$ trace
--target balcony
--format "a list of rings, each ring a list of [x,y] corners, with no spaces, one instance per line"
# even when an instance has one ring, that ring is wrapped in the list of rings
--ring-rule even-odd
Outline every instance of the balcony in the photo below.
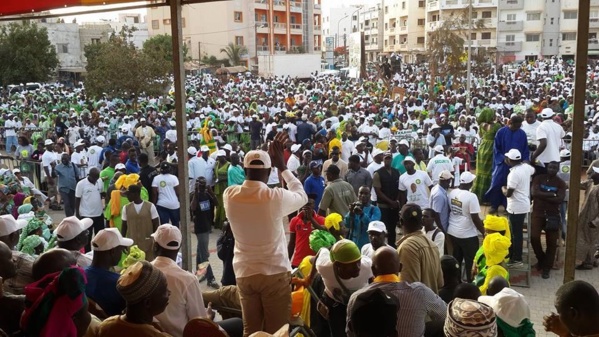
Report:
[[[291,33],[296,34],[302,34],[302,24],[290,24],[290,27]]]
[[[400,26],[400,31],[403,32],[407,31],[407,26]]]
[[[403,43],[399,45],[399,50],[404,51],[408,49],[408,45],[407,43]]]
[[[443,4],[443,9],[452,9],[460,7],[464,7],[461,5],[463,5],[460,0],[445,0],[445,1]]]
[[[589,39],[588,45],[588,49],[591,50],[599,50],[599,40],[597,39]]]
[[[392,27],[388,29],[389,33],[394,33],[395,31],[395,27]]]
[[[433,22],[429,22],[428,25],[429,30],[435,30],[442,26],[443,22],[444,21],[431,21]]]
[[[276,34],[286,34],[287,32],[287,28],[286,23],[283,23],[277,22],[273,24],[273,27]]]
[[[314,5],[314,9],[319,9],[317,10],[321,9],[321,4],[315,3]]]
[[[599,6],[599,0],[590,0],[590,6]]]
[[[273,1],[273,9],[275,10],[282,11],[286,11],[286,1],[284,0],[277,0]]]
[[[297,12],[301,13],[302,11],[302,9],[301,2],[290,2],[290,11],[293,12]]]
[[[524,8],[524,0],[499,0],[498,9],[501,10],[506,10],[515,9],[520,10]],[[599,1],[599,0],[595,0],[598,1]]]
[[[286,54],[287,49],[286,46],[278,45],[280,46],[275,46],[275,49],[274,47],[275,54]]]
[[[269,47],[265,45],[260,45],[256,47],[257,54],[260,55],[268,55],[269,53]]]
[[[322,29],[321,25],[314,25],[314,33],[316,34],[320,34],[318,35],[322,34]]]
[[[497,29],[500,31],[522,31],[523,29],[523,21],[499,21]]]
[[[429,1],[427,4],[427,10],[430,11],[439,10],[440,8],[440,6],[439,1]]]
[[[591,18],[590,17],[589,27],[592,28],[599,28],[599,18],[595,17]]]
[[[497,5],[496,0],[479,0],[473,5],[475,6],[482,7],[495,6]]]
[[[268,10],[269,8],[269,1],[267,0],[256,0],[254,1],[255,5],[255,9],[263,9]]]
[[[497,43],[497,51],[502,52],[518,52],[522,50],[522,42],[508,41],[510,42],[503,41]]]
[[[474,22],[479,23],[477,22],[482,22],[483,27],[486,28],[496,28],[497,24],[497,19],[496,17],[494,18],[489,18],[477,19],[473,19]]]
[[[256,22],[256,32],[259,33],[268,34],[269,32],[269,26],[268,22]]]
[[[314,51],[321,51],[322,50],[321,46],[315,46],[314,49]]]

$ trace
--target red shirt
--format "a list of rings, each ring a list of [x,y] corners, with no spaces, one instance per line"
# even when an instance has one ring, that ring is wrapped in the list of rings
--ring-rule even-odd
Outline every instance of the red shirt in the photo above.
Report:
[[[312,225],[310,221],[304,221],[303,216],[303,212],[301,212],[291,220],[289,226],[290,233],[295,233],[295,249],[292,261],[291,262],[292,266],[298,266],[305,257],[311,255],[315,255],[309,245],[309,237],[313,229]],[[325,218],[314,212],[313,217],[319,225],[324,225]]]
[[[119,153],[119,158],[121,163],[125,164],[128,159],[128,152],[124,151],[121,151],[120,155]]]

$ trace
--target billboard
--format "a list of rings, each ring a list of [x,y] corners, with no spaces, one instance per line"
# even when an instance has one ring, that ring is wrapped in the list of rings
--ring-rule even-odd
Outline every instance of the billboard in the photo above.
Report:
[[[349,71],[349,76],[352,77],[358,78],[360,73],[361,63],[362,48],[361,43],[361,32],[356,32],[348,35],[348,43],[349,65],[348,63]]]

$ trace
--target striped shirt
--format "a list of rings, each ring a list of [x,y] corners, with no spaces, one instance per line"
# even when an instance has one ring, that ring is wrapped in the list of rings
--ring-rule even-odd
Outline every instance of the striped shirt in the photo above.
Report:
[[[425,323],[428,317],[434,322],[441,322],[445,321],[446,315],[446,303],[430,289],[425,285],[419,282],[410,283],[401,281],[402,282],[375,282],[353,293],[348,303],[346,332],[349,337],[355,336],[349,329],[354,304],[357,297],[362,293],[374,288],[379,288],[384,291],[387,295],[395,297],[398,302],[398,306],[396,330],[401,337],[420,337],[424,336],[425,328]]]

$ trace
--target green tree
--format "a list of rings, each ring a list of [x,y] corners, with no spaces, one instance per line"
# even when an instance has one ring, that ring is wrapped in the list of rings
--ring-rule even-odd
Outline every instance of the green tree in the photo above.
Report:
[[[232,66],[236,66],[240,65],[241,61],[241,55],[249,53],[248,52],[248,48],[242,45],[237,45],[233,43],[229,43],[226,47],[221,49],[220,52],[226,54]]]
[[[0,81],[2,85],[6,85],[15,83],[38,82],[44,82],[50,79],[54,75],[59,63],[55,47],[49,42],[47,31],[44,27],[40,27],[34,23],[23,22],[21,23],[13,23],[0,27],[0,71]]]
[[[229,60],[227,59],[217,59],[215,55],[209,56],[205,55],[202,59],[201,62],[209,66],[220,66],[221,64],[225,66],[226,67],[230,66]]]
[[[454,11],[447,15],[439,25],[429,36],[427,46],[428,62],[434,70],[435,75],[443,77],[453,76],[455,84],[465,72],[467,67],[467,48],[468,32],[470,21],[468,7],[465,9]],[[473,31],[485,28],[484,19],[471,19]],[[479,53],[477,58],[484,59],[485,50],[478,49],[475,53]],[[486,64],[484,68],[473,68],[473,74],[478,70],[483,71],[491,69]],[[472,60],[475,60],[474,51]]]
[[[134,94],[138,95],[144,93],[154,95],[158,95],[165,92],[168,82],[169,68],[165,66],[165,60],[156,58],[137,49],[121,35],[113,35],[108,42],[88,45],[83,49],[87,60],[87,71],[86,90],[93,96],[98,96],[104,93],[123,96]]]
[[[143,45],[143,51],[147,54],[157,58],[163,59],[171,64],[173,60],[172,43],[172,36],[164,34],[155,36],[145,41]],[[183,44],[183,50],[184,60],[189,61],[189,50],[187,45]]]

